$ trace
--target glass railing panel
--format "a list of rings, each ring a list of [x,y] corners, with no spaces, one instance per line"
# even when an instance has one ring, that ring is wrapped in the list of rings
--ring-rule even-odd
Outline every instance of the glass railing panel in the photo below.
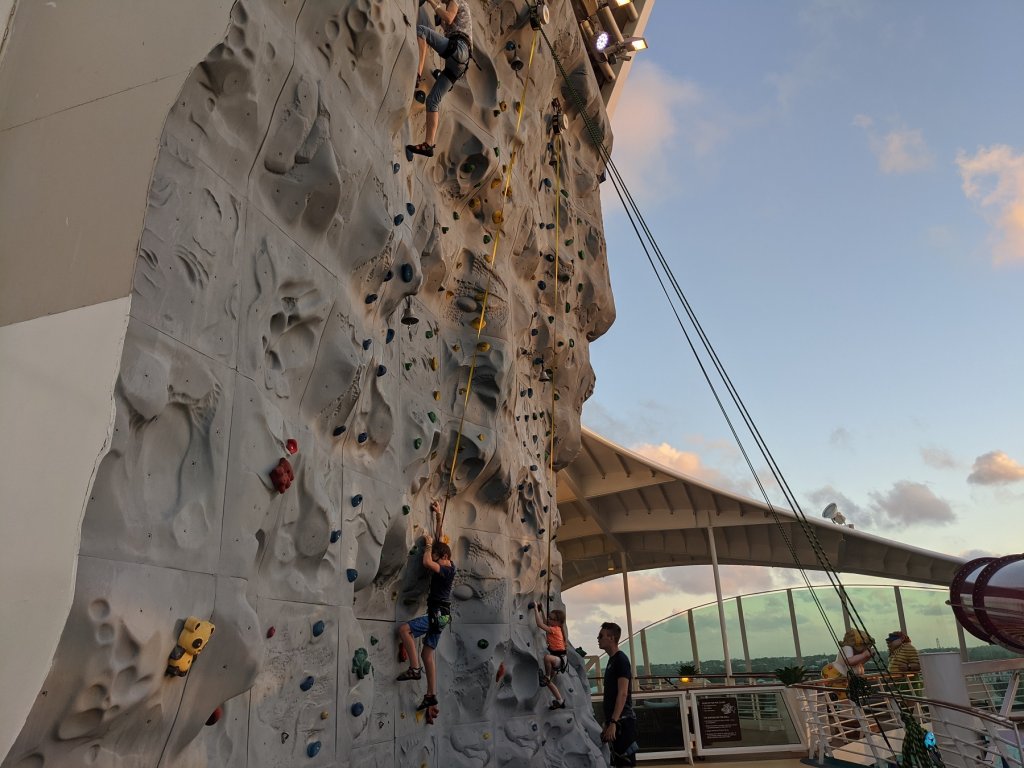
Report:
[[[725,670],[722,636],[718,608],[715,603],[693,610],[694,627],[697,639],[697,645],[700,658],[700,671],[704,674],[724,674]],[[740,636],[738,615],[735,598],[724,601],[724,611],[726,619],[726,627],[730,640],[730,654],[734,673],[743,673],[745,669],[745,662],[742,655],[742,640]]]
[[[742,602],[745,626],[752,669],[754,673],[763,672],[772,673],[779,667],[793,666],[797,664],[794,640],[792,631],[787,594],[783,591],[744,596]]]
[[[650,627],[645,630],[649,661],[652,675],[677,676],[678,665],[692,663],[693,655],[687,615],[684,613]]]

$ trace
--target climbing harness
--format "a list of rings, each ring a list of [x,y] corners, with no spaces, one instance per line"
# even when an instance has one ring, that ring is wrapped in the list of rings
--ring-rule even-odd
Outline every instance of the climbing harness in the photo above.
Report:
[[[483,329],[486,325],[486,316],[493,277],[493,272],[489,269],[487,283],[481,299],[480,315],[473,321],[472,326],[477,332],[469,370],[465,387],[459,390],[463,395],[462,411],[450,462],[450,469],[439,528],[443,526],[447,511],[448,502],[455,484],[455,476],[458,455],[461,449],[461,441],[480,350],[480,339]],[[538,36],[536,32],[532,37],[530,52],[520,98],[516,107],[517,117],[512,143],[513,147],[521,126],[529,82],[529,76],[537,47]],[[505,172],[505,180],[502,186],[501,207],[496,213],[495,221],[503,221],[505,204],[507,200],[517,153],[513,148]],[[490,268],[494,266],[501,238],[502,229],[499,225],[492,240],[492,251],[486,262]]]
[[[784,495],[802,534],[809,544],[818,566],[826,575],[830,584],[849,611],[852,626],[866,633],[865,623],[842,583],[834,566],[788,484],[706,334],[612,159],[599,131],[586,110],[586,105],[573,84],[548,36],[540,29],[558,70],[593,143],[602,160],[629,220],[691,350],[783,539],[834,642],[842,654],[842,644],[810,582],[796,549],[741,440],[692,337],[680,315],[677,303],[683,310],[708,359],[726,388],[727,392]],[[925,747],[924,738],[912,738],[909,726],[904,746],[903,768],[938,765],[941,760],[935,747]],[[872,658],[881,670],[880,681],[896,701],[905,722],[914,721],[910,706],[887,670],[876,647],[872,644],[870,648]],[[850,681],[855,696],[863,695],[856,678]],[[923,733],[918,724],[917,733]]]

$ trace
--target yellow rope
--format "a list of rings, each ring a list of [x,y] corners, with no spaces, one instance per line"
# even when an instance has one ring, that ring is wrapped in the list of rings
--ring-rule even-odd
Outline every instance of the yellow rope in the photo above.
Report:
[[[546,575],[545,593],[546,617],[550,612],[551,558],[553,509],[557,501],[557,478],[554,468],[555,438],[555,405],[557,393],[556,382],[558,367],[557,363],[559,303],[559,252],[560,230],[560,199],[561,195],[560,180],[560,161],[561,136],[559,132],[554,138],[555,158],[555,241],[553,285],[554,303],[552,330],[551,408],[549,418],[549,481],[551,492],[546,526],[547,542]]]
[[[481,304],[481,314],[474,323],[477,333],[470,367],[465,388],[462,413],[451,459],[451,467],[445,495],[442,514],[437,533],[440,539],[451,490],[454,485],[457,457],[461,447],[462,434],[474,376],[476,370],[480,336],[486,324],[486,315],[494,266],[501,237],[501,233],[504,222],[504,211],[517,154],[514,144],[520,130],[532,64],[537,47],[539,32],[535,31],[533,37],[521,95],[517,108],[517,119],[512,141],[512,148],[506,172],[505,183],[502,188],[501,206],[491,254],[487,261],[489,267],[487,283]]]

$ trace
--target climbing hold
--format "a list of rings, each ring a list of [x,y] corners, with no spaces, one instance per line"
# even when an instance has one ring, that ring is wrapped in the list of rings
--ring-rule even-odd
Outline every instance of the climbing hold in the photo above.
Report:
[[[431,368],[433,371],[437,371],[439,367],[439,361],[437,357],[433,356],[431,360]]]
[[[480,649],[485,649],[489,646],[489,642],[485,639],[481,638],[478,642],[477,644]]]
[[[533,731],[537,731],[538,729],[538,725],[535,723],[531,723],[531,730]]]
[[[314,637],[320,636],[325,630],[325,623],[323,620],[319,620],[313,624],[312,629],[312,633]]]
[[[396,227],[402,224],[404,220],[404,216],[401,214],[396,214],[393,220]]]
[[[286,442],[285,446],[288,453],[290,454],[294,454],[298,452],[298,444],[296,440],[289,438]]]
[[[534,465],[530,465],[530,471],[537,471],[538,468],[537,465],[533,464]]]
[[[442,226],[441,228],[442,234],[447,234],[449,230],[449,227],[445,226]]]
[[[435,412],[431,411],[427,413],[429,419],[432,423],[436,423],[437,419],[437,416]]]
[[[306,751],[308,757],[312,758],[318,755],[321,749],[321,741],[315,741],[308,744]]]
[[[507,101],[501,100],[498,105],[501,112],[503,112],[507,111],[508,107]]]
[[[500,663],[495,676],[495,682],[500,682],[505,675],[505,666],[504,662]]]
[[[383,282],[387,282],[391,280],[393,277],[393,272],[392,270],[388,270],[385,274],[383,278]]]
[[[453,220],[459,220],[460,218],[460,214],[456,211],[454,212],[453,213]]]
[[[397,174],[399,172],[400,168],[401,167],[399,163],[395,162],[392,166],[393,174]]]
[[[499,147],[495,146],[493,149],[494,154],[496,157],[500,156],[500,151]]]
[[[496,225],[500,225],[504,222],[503,213],[501,210],[495,210],[492,214],[492,222]]]
[[[435,401],[439,401],[441,393],[440,392],[435,390],[433,393],[433,398]]]
[[[484,353],[488,352],[491,348],[490,342],[479,342],[476,348],[478,352]]]
[[[464,162],[460,169],[463,173],[468,174],[472,173],[476,167],[472,163]]]
[[[346,425],[338,425],[333,431],[333,436],[338,437],[346,431]]]
[[[546,288],[546,282],[543,280],[539,280],[537,284],[538,284],[538,288],[541,290],[545,290]]]
[[[360,702],[355,702],[351,705],[350,709],[352,716],[357,717],[361,716],[364,711],[364,705]]]
[[[354,652],[351,668],[352,673],[357,675],[358,679],[362,679],[369,675],[372,669],[372,665],[369,659],[368,654],[365,648],[359,648]]]
[[[560,190],[561,195],[567,199],[568,199],[569,195],[568,191],[564,188]]]
[[[346,570],[346,578],[350,583],[355,581],[358,577],[358,570],[350,568]]]
[[[371,293],[366,296],[365,301],[366,304],[370,304],[374,302],[378,297],[376,293]]]
[[[411,513],[411,507],[408,505],[403,505],[402,510],[403,515],[407,515]]]
[[[536,604],[534,601],[530,601],[527,605],[527,608],[531,610],[535,608]]]
[[[364,432],[363,432],[358,435],[357,440],[359,443],[363,443],[367,441],[368,437],[368,433]]]
[[[266,635],[267,638],[273,638],[276,633],[276,629],[274,626],[270,626],[267,630]]]
[[[565,305],[565,312],[567,313],[571,311],[571,307],[569,302],[566,302]]]
[[[492,239],[490,235],[486,233],[483,237],[483,243],[486,244],[490,243]]]
[[[480,442],[481,440],[481,442],[486,440],[486,435],[482,433],[479,433],[477,437]]]
[[[548,223],[545,228],[548,230],[552,230],[555,228],[555,224],[553,223]]]
[[[405,205],[407,206],[406,207],[407,213],[411,216],[415,214],[415,206],[410,202]]]
[[[481,200],[477,197],[473,197],[469,202],[469,209],[475,211],[481,207]]]
[[[539,577],[543,577],[546,576],[547,572],[547,570],[546,569],[542,569],[539,573]]]
[[[545,260],[552,263],[554,262],[555,257],[553,253],[547,253],[549,254],[545,254]]]
[[[552,188],[552,183],[550,178],[544,178],[543,181],[543,185],[548,188]]]
[[[538,329],[534,328],[532,329],[531,330],[531,336],[535,337],[537,336],[539,332]]]
[[[528,397],[532,398],[533,394],[533,390],[532,387],[528,387],[530,388],[527,388],[527,397]]]
[[[428,329],[425,333],[425,338],[429,339],[433,338],[434,334],[433,331]]]
[[[210,715],[207,720],[205,724],[209,726],[215,725],[221,718],[223,715],[223,708],[219,705]]]
[[[528,552],[531,548],[531,544],[527,544],[522,547],[522,552],[524,553]]]
[[[375,646],[379,641],[375,636],[371,635],[370,638],[370,643]]]
[[[389,327],[386,334],[386,340],[385,338],[386,343],[390,343],[394,339],[395,331]]]
[[[340,540],[341,536],[341,531],[337,529],[331,531],[330,538],[330,542],[333,544]]]
[[[276,491],[282,494],[287,491],[294,480],[294,471],[289,461],[285,458],[281,458],[276,466],[270,473],[270,479]]]
[[[422,444],[422,438],[418,437],[414,439],[413,443],[414,449],[418,450],[421,448]]]
[[[570,238],[565,241],[564,244],[567,247],[572,245],[574,241],[574,238]]]
[[[403,363],[405,370],[407,371],[411,370],[413,363],[411,361]]]
[[[363,498],[361,494],[354,494],[351,499],[351,503],[352,507],[358,507],[362,502]]]
[[[304,678],[300,684],[300,689],[303,691],[309,691],[312,687],[315,681],[314,676],[308,676]]]
[[[320,719],[322,720],[326,720],[329,718],[330,714],[327,710],[325,710],[320,713]]]
[[[372,343],[372,339],[364,339],[362,343],[362,348],[367,351],[370,347]]]
[[[412,281],[414,276],[414,270],[411,264],[406,263],[401,266],[400,270],[400,274],[401,278],[404,282],[408,283]]]
[[[377,366],[376,375],[379,377],[385,375],[387,371],[386,367],[382,364]]]
[[[474,319],[470,324],[473,329],[480,331],[486,326],[486,322],[482,315]]]

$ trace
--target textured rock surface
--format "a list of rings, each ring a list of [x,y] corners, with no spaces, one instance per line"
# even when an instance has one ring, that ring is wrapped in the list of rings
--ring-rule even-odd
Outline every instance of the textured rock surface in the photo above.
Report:
[[[606,330],[614,314],[607,274],[597,184],[601,167],[541,38],[531,69],[511,70],[509,41],[526,61],[533,38],[524,3],[472,0],[477,64],[443,103],[437,156],[410,164],[401,148],[422,138],[422,112],[411,108],[416,59],[414,2],[241,0],[233,7],[225,38],[190,75],[165,125],[136,266],[132,312],[116,393],[115,432],[87,503],[74,602],[48,680],[4,766],[593,765],[603,760],[579,658],[561,683],[571,708],[551,714],[537,681],[542,637],[525,606],[545,590],[548,569],[556,603],[561,561],[545,540],[559,526],[546,447],[554,429],[556,469],[579,449],[579,413],[593,383],[587,344]],[[430,498],[445,493],[459,429],[462,433],[445,524],[458,566],[453,624],[438,648],[441,717],[432,727],[414,712],[424,684],[397,684],[396,624],[423,611],[426,579],[417,554]],[[555,3],[547,32],[602,128],[605,122],[568,3]],[[190,614],[215,622],[216,633],[185,679],[162,674],[182,622]],[[561,180],[551,187],[551,99],[566,102],[571,126],[563,136]],[[296,478],[285,494],[275,492],[268,473],[287,455]],[[514,148],[517,152],[504,208],[501,184]],[[489,291],[483,334],[473,329]],[[528,80],[518,136],[515,107]],[[406,310],[420,318],[415,326],[400,322]]]

